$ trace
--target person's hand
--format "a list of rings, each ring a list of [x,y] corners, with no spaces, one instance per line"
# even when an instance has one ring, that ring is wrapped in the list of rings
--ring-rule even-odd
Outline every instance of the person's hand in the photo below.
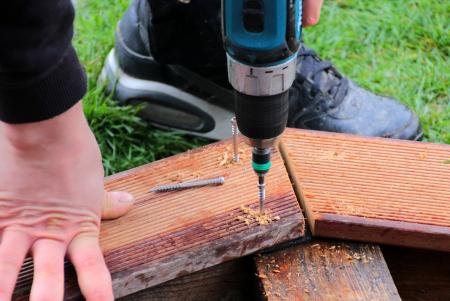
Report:
[[[86,300],[113,300],[111,277],[105,264],[98,240],[103,199],[105,218],[114,218],[126,213],[132,207],[133,197],[125,192],[105,193],[103,186],[103,171],[100,152],[95,139],[88,126],[79,103],[62,115],[46,121],[20,125],[10,125],[0,122],[0,301],[11,300],[15,284],[24,259],[29,252],[33,257],[34,265],[34,276],[30,297],[32,301],[42,300],[49,301],[63,300],[64,280],[64,260],[66,253],[73,264],[77,273],[80,288]]]
[[[303,16],[302,23],[304,27],[312,26],[313,25],[317,24],[320,18],[320,13],[323,2],[323,0],[304,0],[303,3]]]

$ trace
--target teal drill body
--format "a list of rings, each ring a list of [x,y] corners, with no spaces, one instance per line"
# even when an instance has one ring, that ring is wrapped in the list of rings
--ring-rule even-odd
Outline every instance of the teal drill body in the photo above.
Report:
[[[283,132],[286,126],[288,115],[288,91],[295,79],[296,63],[297,54],[300,46],[301,34],[302,4],[301,0],[222,0],[223,32],[224,45],[227,53],[228,74],[229,80],[235,91],[235,105],[236,119],[239,130],[246,139],[247,143],[253,147],[252,167],[258,177],[260,209],[264,213],[265,187],[265,177],[271,168],[271,152],[277,139]]]

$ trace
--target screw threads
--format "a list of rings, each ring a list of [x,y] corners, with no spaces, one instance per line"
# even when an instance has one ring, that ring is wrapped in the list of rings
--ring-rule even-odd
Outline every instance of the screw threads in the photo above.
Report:
[[[263,214],[264,212],[264,204],[266,195],[265,194],[265,184],[262,184],[258,183],[259,193],[259,205],[260,213]]]
[[[230,121],[231,122],[231,126],[233,141],[233,160],[236,164],[237,163],[240,161],[239,155],[238,144],[238,137],[239,131],[236,120],[236,117],[232,117]]]
[[[195,181],[190,181],[169,185],[164,185],[155,187],[150,190],[152,192],[164,192],[178,190],[190,188],[197,187],[212,185],[220,185],[224,184],[224,177],[217,177],[217,178]]]

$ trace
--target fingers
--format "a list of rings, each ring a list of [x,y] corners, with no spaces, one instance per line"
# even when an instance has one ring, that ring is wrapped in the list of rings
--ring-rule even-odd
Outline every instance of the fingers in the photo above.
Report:
[[[132,195],[128,193],[124,192],[106,192],[103,200],[102,209],[102,220],[109,219],[114,219],[122,216],[132,209],[134,201],[134,199]]]
[[[303,3],[303,16],[302,23],[304,27],[311,26],[317,24],[320,18],[320,13],[323,2],[323,0],[304,0]]]
[[[64,291],[64,257],[66,249],[64,244],[58,241],[46,239],[39,239],[34,244],[32,248],[34,267],[34,278],[31,291],[30,298],[31,301],[59,301],[63,299]]]
[[[110,274],[107,268],[99,245],[98,238],[89,236],[77,236],[71,243],[68,250],[68,253],[77,273],[78,281],[81,291],[87,301],[103,301],[114,300],[112,289],[112,283]]]
[[[5,230],[2,236],[2,240],[0,246],[0,300],[11,300],[16,281],[26,255],[31,245],[31,240],[25,233],[9,230]]]

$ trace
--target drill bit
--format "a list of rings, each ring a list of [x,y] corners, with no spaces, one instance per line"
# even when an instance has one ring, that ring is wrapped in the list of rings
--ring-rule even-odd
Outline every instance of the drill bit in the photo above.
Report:
[[[259,199],[259,206],[260,214],[264,214],[265,192],[265,179],[264,175],[259,175],[258,178]]]
[[[167,185],[157,186],[151,189],[150,192],[162,192],[178,190],[197,187],[205,186],[210,185],[220,185],[224,184],[224,177],[216,177],[218,178],[213,178],[209,179],[194,181],[188,181],[175,184]]]
[[[233,156],[233,160],[235,163],[239,163],[240,159],[239,157],[238,142],[238,137],[239,131],[237,126],[236,117],[232,117],[230,121],[231,123],[232,134],[233,144],[233,150],[234,154]]]

